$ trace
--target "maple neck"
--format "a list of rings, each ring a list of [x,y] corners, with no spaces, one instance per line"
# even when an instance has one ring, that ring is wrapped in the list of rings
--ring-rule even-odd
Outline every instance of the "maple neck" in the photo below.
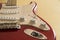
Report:
[[[16,6],[17,0],[7,0],[6,6]]]

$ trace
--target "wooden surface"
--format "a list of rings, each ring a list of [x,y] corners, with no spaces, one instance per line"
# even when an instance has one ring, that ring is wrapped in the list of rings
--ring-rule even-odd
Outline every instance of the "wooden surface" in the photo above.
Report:
[[[38,6],[37,10],[36,14],[37,12],[37,16],[38,15],[48,22],[52,27],[55,31],[57,36],[56,35],[57,39],[58,40],[60,40],[60,31],[59,33],[60,25],[60,17],[59,19],[60,15],[60,0],[32,0],[36,2]],[[24,5],[29,4],[29,2],[33,1],[31,0],[18,0],[17,2],[19,3],[16,3],[20,6]],[[4,1],[5,2],[7,1],[3,0],[2,3]]]

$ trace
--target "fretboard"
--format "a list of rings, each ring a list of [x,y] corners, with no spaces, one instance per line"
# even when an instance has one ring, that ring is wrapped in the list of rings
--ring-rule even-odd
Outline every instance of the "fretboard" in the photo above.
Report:
[[[6,6],[16,6],[16,4],[17,0],[7,0]]]

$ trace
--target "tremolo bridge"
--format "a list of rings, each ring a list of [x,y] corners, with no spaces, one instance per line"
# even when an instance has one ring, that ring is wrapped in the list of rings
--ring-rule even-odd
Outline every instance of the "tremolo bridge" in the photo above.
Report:
[[[16,23],[0,23],[0,29],[20,29],[20,25],[19,25]]]

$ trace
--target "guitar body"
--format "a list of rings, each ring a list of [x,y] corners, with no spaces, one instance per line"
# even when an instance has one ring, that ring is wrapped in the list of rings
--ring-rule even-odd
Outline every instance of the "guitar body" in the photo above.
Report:
[[[38,20],[38,24],[37,25],[27,24],[28,22],[27,21],[29,21],[28,19],[26,22],[23,22],[24,23],[18,21],[19,24],[20,24],[21,27],[20,29],[3,29],[3,30],[0,30],[0,40],[56,40],[56,38],[55,37],[57,36],[55,35],[54,30],[52,29],[51,26],[44,20],[40,17],[38,15],[36,15],[36,13],[35,13],[35,9],[37,5],[35,2],[31,2],[29,5],[25,5],[25,6],[20,7],[19,11],[20,11],[21,14],[15,15],[15,16],[12,14],[12,16],[9,14],[10,16],[9,17],[11,16],[12,18],[13,16],[16,17],[16,18],[23,17],[24,16],[25,18],[30,19],[32,18],[33,19],[33,17],[32,16],[36,16],[37,20]],[[44,34],[47,37],[47,39],[38,39],[38,38],[36,38],[29,35],[24,32],[25,29],[31,29],[37,31],[40,33]],[[49,28],[46,29],[39,29],[39,27],[37,27],[39,25],[39,22],[40,22],[39,19],[42,21],[42,23],[45,23]],[[7,16],[8,14],[1,14],[1,15],[4,15]],[[32,15],[31,17],[29,15]],[[28,16],[25,16],[28,15]],[[19,16],[17,17],[17,16]]]

